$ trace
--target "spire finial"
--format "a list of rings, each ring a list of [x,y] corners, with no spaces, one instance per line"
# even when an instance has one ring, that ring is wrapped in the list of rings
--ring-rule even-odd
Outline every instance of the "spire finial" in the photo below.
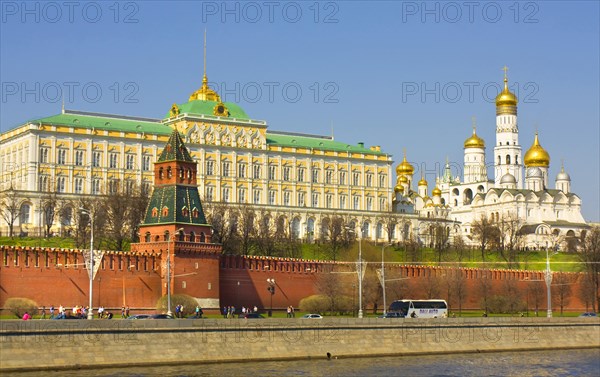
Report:
[[[204,68],[203,75],[203,86],[207,85],[206,65],[206,36],[207,32],[205,27],[204,36],[203,57]]]
[[[474,116],[472,116],[472,121],[473,135],[477,134],[476,133],[476,117]]]
[[[64,94],[62,94],[62,100],[61,113],[63,114],[65,113],[65,109]]]
[[[565,159],[561,158],[561,172],[564,172],[564,160]]]
[[[502,69],[504,72],[504,82],[507,82],[508,80],[507,76],[507,72],[509,68],[505,65]]]

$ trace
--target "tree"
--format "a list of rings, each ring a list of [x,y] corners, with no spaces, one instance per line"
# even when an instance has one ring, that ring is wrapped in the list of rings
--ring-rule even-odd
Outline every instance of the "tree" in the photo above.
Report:
[[[523,236],[521,232],[522,222],[513,212],[507,214],[503,214],[498,224],[499,234],[499,246],[498,248],[501,256],[507,263],[507,268],[518,268],[519,266],[518,260],[519,250],[522,245],[522,240]]]
[[[205,202],[205,211],[208,223],[212,225],[213,231],[212,240],[216,243],[221,243],[223,246],[223,253],[228,254],[234,254],[233,245],[235,238],[235,224],[231,221],[233,213],[232,207],[228,206],[226,203],[216,202]]]
[[[47,238],[51,236],[51,232],[56,216],[60,211],[62,202],[58,199],[58,194],[55,190],[53,191],[48,191],[44,193],[41,199],[41,207],[43,211],[44,229],[44,237]]]
[[[12,188],[12,186],[7,190],[0,192],[0,215],[5,222],[7,223],[9,231],[9,237],[13,239],[14,231],[14,224],[19,217],[20,211],[20,199],[17,191]]]
[[[579,289],[578,295],[580,299],[585,305],[586,311],[590,311],[590,307],[592,308],[591,311],[596,312],[596,294],[593,280],[591,279],[591,275],[587,273],[582,273],[584,274],[580,274],[579,282],[580,291]]]
[[[596,305],[594,309],[600,310],[600,227],[594,226],[586,233],[581,246],[578,251],[579,258],[583,262],[591,284],[594,288]]]
[[[238,221],[238,233],[240,244],[239,252],[243,255],[248,255],[251,253],[251,249],[253,245],[253,241],[256,236],[255,222],[256,220],[256,212],[255,208],[249,205],[240,205],[238,209],[239,216]]]
[[[333,261],[335,262],[340,251],[348,247],[356,238],[356,234],[354,229],[346,229],[347,223],[342,216],[334,215],[329,218],[324,219],[322,223],[321,241],[326,253],[330,256]]]
[[[497,244],[500,237],[500,231],[496,225],[489,219],[485,215],[481,215],[480,219],[474,221],[471,226],[472,233],[479,244],[480,249],[483,263],[485,261],[485,250],[493,244]]]
[[[393,238],[395,229],[398,223],[398,214],[391,211],[391,207],[387,204],[383,213],[377,217],[377,222],[381,223],[386,231],[387,235],[387,242],[392,243]]]
[[[486,313],[489,311],[489,300],[492,293],[492,289],[491,272],[488,270],[482,270],[482,275],[477,286],[478,292],[482,300],[481,305]]]
[[[130,233],[129,222],[131,206],[131,197],[121,190],[116,192],[113,192],[103,197],[100,203],[100,207],[105,215],[106,222],[105,235],[107,236],[108,248],[114,250],[123,250],[127,238]]]
[[[533,280],[529,282],[528,281],[529,287],[528,293],[529,297],[533,300],[533,304],[535,309],[536,316],[538,315],[540,306],[546,298],[546,290],[544,282],[540,280]]]
[[[562,317],[563,311],[564,307],[568,304],[571,298],[572,292],[573,277],[569,274],[563,273],[555,273],[553,277],[554,279],[553,284],[554,291],[553,300],[560,308],[560,313]]]
[[[261,255],[269,256],[273,256],[276,254],[275,233],[275,229],[271,215],[269,211],[265,209],[261,209],[258,216],[258,229],[256,239],[256,245],[257,253]]]
[[[127,218],[127,222],[129,225],[129,239],[133,242],[139,242],[139,226],[144,220],[147,208],[150,198],[150,196],[144,193],[140,186],[136,186],[129,197],[130,210],[129,210]]]
[[[340,274],[333,273],[333,270],[328,273],[322,273],[317,276],[316,285],[317,291],[320,292],[323,296],[327,297],[329,305],[328,311],[331,312],[337,311],[337,303],[338,299],[342,296],[344,291],[344,287],[342,283]]]

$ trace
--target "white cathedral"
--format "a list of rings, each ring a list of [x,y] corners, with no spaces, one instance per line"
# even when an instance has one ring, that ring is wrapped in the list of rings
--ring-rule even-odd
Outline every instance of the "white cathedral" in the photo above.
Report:
[[[496,142],[494,148],[494,178],[488,178],[484,140],[477,135],[474,125],[472,135],[464,141],[464,154],[463,177],[453,177],[450,165],[447,161],[442,176],[436,179],[436,186],[428,197],[428,184],[422,175],[416,192],[411,190],[414,167],[405,159],[396,167],[397,179],[394,204],[397,211],[415,211],[422,220],[452,222],[452,235],[461,235],[467,244],[476,245],[477,241],[472,232],[472,224],[483,217],[498,223],[504,237],[511,237],[510,232],[518,232],[520,243],[519,247],[566,249],[569,238],[582,236],[589,227],[581,214],[581,199],[570,190],[571,180],[563,165],[555,180],[554,188],[550,188],[548,173],[550,162],[549,153],[541,146],[537,132],[531,146],[524,155],[520,144],[517,117],[517,97],[508,89],[508,80],[505,72],[503,91],[496,97]],[[417,231],[417,236],[423,235],[424,231]]]

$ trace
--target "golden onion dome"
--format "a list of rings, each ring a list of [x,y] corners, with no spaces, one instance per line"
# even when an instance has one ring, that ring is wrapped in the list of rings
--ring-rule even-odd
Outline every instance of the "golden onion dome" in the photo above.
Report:
[[[442,192],[437,186],[432,190],[432,195],[435,196],[441,196]]]
[[[548,167],[550,163],[550,157],[547,151],[540,145],[538,137],[538,133],[536,131],[533,144],[526,153],[524,157],[524,162],[525,166],[530,167]]]
[[[413,165],[408,162],[406,158],[406,152],[404,155],[403,161],[396,167],[396,171],[397,175],[407,174],[408,175],[413,175],[414,171],[414,169]]]
[[[495,101],[496,101],[497,115],[504,114],[509,114],[516,115],[517,111],[517,106],[518,100],[515,94],[510,91],[508,87],[508,80],[505,72],[504,83],[504,87],[502,91],[498,94]]]
[[[485,143],[483,139],[479,137],[476,133],[476,129],[474,126],[472,136],[465,140],[464,144],[464,148],[485,148]]]
[[[421,177],[421,178],[418,183],[418,186],[427,186],[428,184],[428,182],[423,178],[425,177]]]
[[[408,178],[405,176],[403,175],[399,177],[397,181],[398,182],[402,184],[405,184],[409,182]]]
[[[400,184],[397,184],[394,188],[394,190],[396,193],[403,192],[404,190],[404,186]]]

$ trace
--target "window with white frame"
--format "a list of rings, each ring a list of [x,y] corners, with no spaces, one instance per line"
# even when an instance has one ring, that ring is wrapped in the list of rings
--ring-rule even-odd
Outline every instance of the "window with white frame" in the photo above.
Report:
[[[260,179],[261,177],[261,166],[259,165],[254,165],[253,168],[253,178],[256,179]]]
[[[57,178],[56,192],[63,193],[65,192],[65,186],[66,178],[61,176]]]
[[[39,177],[39,191],[48,191],[48,176],[42,175],[40,176]]]
[[[133,170],[135,167],[135,156],[132,154],[128,154],[126,157],[126,169],[131,170]]]
[[[57,152],[57,164],[61,165],[65,165],[66,163],[67,150],[65,149],[59,149]]]
[[[305,178],[305,170],[307,170],[303,167],[299,167],[297,170],[297,181],[300,182],[304,182]]]
[[[333,195],[331,194],[326,194],[326,208],[332,208],[333,206]]]
[[[222,169],[221,176],[224,177],[228,177],[229,175],[230,166],[230,162],[226,161],[223,161],[222,164]]]
[[[208,201],[213,201],[214,197],[214,188],[211,186],[207,186],[205,190],[205,199]]]
[[[125,190],[128,195],[133,194],[135,190],[135,181],[131,180],[127,180],[125,186]]]
[[[276,178],[276,166],[272,165],[270,166],[269,167],[269,180],[275,180]]]
[[[276,203],[276,191],[272,190],[270,190],[269,193],[269,205],[275,205]]]
[[[241,203],[245,203],[246,201],[246,189],[242,188],[239,188],[238,191],[238,202]]]
[[[119,181],[115,179],[111,179],[110,181],[109,179],[109,185],[108,190],[110,194],[115,194],[118,192],[119,188]]]
[[[230,200],[230,189],[226,187],[225,186],[222,190],[222,201],[225,202],[229,202]]]
[[[382,187],[386,187],[387,175],[385,174],[380,174],[379,177],[379,187],[384,188]]]
[[[346,183],[346,172],[344,171],[340,171],[339,174],[339,184],[345,185]]]
[[[373,210],[373,198],[371,197],[367,197],[367,208],[365,208],[369,211]]]
[[[287,166],[283,167],[283,180],[286,181],[290,181],[290,174],[291,168]]]
[[[21,225],[24,224],[29,224],[30,222],[30,216],[31,208],[29,204],[25,203],[21,205],[19,215],[19,221]]]
[[[211,160],[207,161],[206,162],[206,175],[214,175],[214,161],[209,161]]]
[[[83,193],[83,178],[75,178],[74,183],[74,191],[76,194],[80,194]]]
[[[118,154],[116,153],[110,153],[109,156],[109,168],[117,168],[118,166]]]
[[[346,195],[340,195],[339,198],[339,208],[341,209],[345,209],[346,207]]]
[[[82,166],[84,162],[84,151],[80,150],[76,150],[75,153],[75,165],[80,166]]]
[[[239,163],[238,166],[238,178],[246,178],[247,164],[245,163]]]
[[[312,173],[312,183],[318,183],[319,181],[319,172],[318,168],[313,168]]]
[[[291,195],[289,191],[284,191],[283,194],[283,205],[286,206],[290,206],[290,197]]]
[[[371,173],[367,173],[366,176],[366,186],[368,187],[372,187],[373,183],[373,174]]]
[[[302,207],[305,206],[305,193],[303,192],[298,192],[297,195],[297,205]]]
[[[45,147],[41,147],[40,150],[40,162],[43,163],[48,163],[48,157],[49,149]]]
[[[149,171],[150,169],[150,164],[151,160],[150,156],[145,155],[143,158],[142,167],[143,171]]]
[[[330,184],[332,183],[333,171],[331,170],[326,170],[325,178],[325,182],[326,184]]]
[[[386,198],[382,197],[380,198],[379,199],[379,209],[380,211],[384,211],[387,210],[387,202]]]
[[[257,189],[253,190],[253,203],[256,204],[260,204],[261,202],[261,190]]]
[[[141,192],[143,195],[147,195],[150,194],[150,183],[148,182],[143,182],[141,186]]]
[[[312,207],[315,208],[319,207],[319,194],[317,193],[313,193],[312,196]]]
[[[93,152],[92,161],[92,166],[95,167],[100,167],[101,163],[102,156],[102,152]]]
[[[360,208],[360,197],[358,196],[353,196],[353,209],[355,210],[359,210]]]
[[[95,195],[100,194],[101,192],[100,187],[101,189],[101,183],[99,179],[93,179],[92,184],[92,194]]]
[[[353,184],[354,186],[358,186],[360,182],[360,173],[358,172],[353,172],[352,176]]]

